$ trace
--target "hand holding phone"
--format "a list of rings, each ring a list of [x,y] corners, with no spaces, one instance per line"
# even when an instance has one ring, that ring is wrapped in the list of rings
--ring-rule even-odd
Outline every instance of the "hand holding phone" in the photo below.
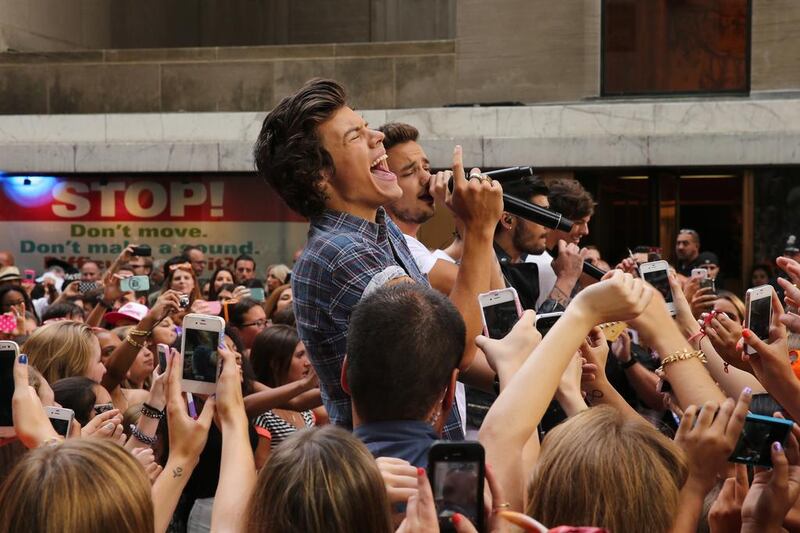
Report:
[[[672,291],[669,282],[669,264],[663,260],[659,260],[645,263],[639,266],[643,279],[649,283],[661,293],[666,303],[671,315],[675,317],[676,311]]]
[[[748,329],[759,339],[765,342],[769,340],[770,327],[772,320],[772,300],[773,288],[769,285],[766,285],[748,289],[745,300],[745,318],[744,327]],[[746,348],[747,354],[751,355],[757,353],[755,349],[748,344]]]
[[[479,303],[481,307],[484,329],[484,335],[493,339],[502,339],[513,327],[522,314],[522,310],[516,290],[512,287],[508,288],[492,291],[478,295]]]
[[[71,409],[56,407],[51,407],[47,406],[45,411],[51,423],[57,434],[65,439],[69,437],[71,425],[74,418],[74,411]]]
[[[19,355],[19,346],[14,341],[0,341],[0,437],[5,438],[14,436],[13,420],[12,413],[12,402],[15,386],[13,370],[14,370],[14,364]]]
[[[774,442],[778,442],[784,447],[794,422],[780,418],[759,415],[750,413],[746,417],[744,427],[734,450],[729,459],[731,462],[748,464],[756,466],[772,467],[771,447]]]
[[[484,468],[485,454],[483,446],[478,442],[465,441],[459,442],[436,441],[429,450],[428,471],[439,521],[440,532],[455,532],[451,519],[454,514],[458,513],[466,517],[481,532],[484,524],[484,506],[483,501],[485,474]]]

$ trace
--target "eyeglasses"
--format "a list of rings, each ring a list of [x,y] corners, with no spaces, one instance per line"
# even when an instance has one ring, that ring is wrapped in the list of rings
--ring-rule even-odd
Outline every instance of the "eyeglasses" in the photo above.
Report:
[[[247,323],[241,325],[242,328],[246,327],[255,326],[259,328],[261,328],[265,327],[268,321],[265,319],[260,319],[258,320],[253,322]]]

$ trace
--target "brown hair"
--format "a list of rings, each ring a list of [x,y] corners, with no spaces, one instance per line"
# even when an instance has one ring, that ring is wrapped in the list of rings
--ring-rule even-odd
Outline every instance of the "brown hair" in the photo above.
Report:
[[[383,143],[384,147],[387,151],[395,145],[412,141],[417,142],[419,135],[419,131],[414,126],[404,123],[394,122],[390,122],[379,127],[378,130],[382,132],[385,136]]]
[[[75,376],[83,376],[88,370],[93,357],[95,338],[90,327],[83,323],[71,321],[58,321],[43,326],[35,330],[21,348],[21,352],[27,354],[31,365],[40,371],[45,380],[49,383],[54,383],[60,379]]]
[[[119,446],[107,441],[92,439],[76,439],[54,446],[45,446],[32,450],[21,459],[0,488],[0,531],[23,531],[79,533],[141,533],[154,531],[154,515],[149,483],[142,468],[131,455]]]
[[[739,322],[743,321],[745,317],[745,306],[741,299],[735,294],[729,291],[725,290],[719,290],[717,293],[717,297],[720,299],[724,299],[732,303],[736,309],[738,316]]]
[[[376,533],[392,533],[389,502],[382,478],[374,459],[366,447],[351,434],[332,425],[319,429],[305,429],[296,432],[275,448],[265,468],[261,470],[249,504],[246,530],[255,533],[279,531],[283,533],[349,533],[357,531]]]
[[[271,319],[274,313],[281,295],[286,290],[291,288],[291,284],[283,284],[270,293],[266,300],[264,301],[263,306],[267,319]]]
[[[626,420],[622,414],[610,407],[596,407],[576,415],[549,432],[544,440],[540,458],[534,469],[528,489],[527,514],[551,527],[563,524],[600,527],[612,531],[659,533],[670,531],[677,508],[679,491],[687,476],[687,465],[682,451],[670,440],[644,422]]]
[[[257,170],[277,192],[290,208],[307,217],[319,216],[324,210],[327,197],[322,187],[322,170],[333,169],[333,159],[324,147],[316,129],[328,120],[340,109],[345,106],[346,95],[343,87],[333,80],[325,79],[312,79],[295,93],[285,98],[266,116],[254,148],[254,157]]]
[[[274,325],[260,332],[256,337],[251,348],[250,360],[257,380],[269,387],[276,387],[285,384],[294,351],[300,341],[296,328],[286,325]]]
[[[189,295],[190,299],[190,305],[195,301],[201,298],[200,288],[198,280],[194,271],[192,268],[185,268],[183,266],[172,269],[167,268],[168,271],[162,284],[160,295],[171,289],[172,280],[176,272],[180,271],[185,272],[190,274],[194,282],[194,286]]]
[[[559,179],[548,182],[549,191],[548,197],[550,209],[560,213],[565,217],[569,219],[578,219],[593,215],[595,203],[590,193],[586,191],[580,182],[574,179]]]

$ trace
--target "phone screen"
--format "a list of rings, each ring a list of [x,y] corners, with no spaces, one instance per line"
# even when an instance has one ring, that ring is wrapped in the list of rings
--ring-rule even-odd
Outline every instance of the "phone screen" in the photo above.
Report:
[[[660,270],[656,270],[651,272],[643,273],[644,280],[654,286],[662,295],[667,303],[673,303],[673,299],[668,277],[668,270],[664,269]]]
[[[541,317],[537,318],[535,326],[543,338],[547,334],[560,317],[560,316],[545,317]]]
[[[750,310],[748,326],[751,331],[760,339],[765,340],[769,338],[769,329],[771,316],[771,297],[755,299],[750,301]]]
[[[736,446],[729,460],[734,462],[771,467],[771,446],[773,442],[785,443],[792,425],[789,421],[771,417],[749,414],[748,413],[745,424]]]
[[[189,328],[185,328],[183,332],[184,338],[184,364],[183,379],[213,383],[217,381],[218,354],[217,350],[220,338],[220,333]]]
[[[14,391],[13,366],[16,354],[16,350],[0,350],[0,427],[9,427],[13,426],[12,410],[12,398]]]
[[[484,315],[489,337],[493,339],[502,339],[511,330],[518,320],[518,313],[516,303],[514,300],[483,307],[482,310]]]
[[[167,368],[167,353],[169,348],[164,345],[159,344],[157,347],[158,363],[159,369],[159,373],[164,373]]]
[[[250,291],[250,297],[254,300],[258,302],[263,302],[265,299],[265,292],[263,288],[251,288]]]
[[[56,432],[61,436],[66,438],[68,433],[70,424],[70,420],[61,419],[51,417],[50,420]]]
[[[450,518],[457,512],[467,517],[476,527],[482,527],[478,522],[478,503],[482,505],[483,495],[478,493],[480,481],[480,465],[478,461],[436,461],[434,468],[434,484],[432,488],[439,520],[441,531],[454,531]]]

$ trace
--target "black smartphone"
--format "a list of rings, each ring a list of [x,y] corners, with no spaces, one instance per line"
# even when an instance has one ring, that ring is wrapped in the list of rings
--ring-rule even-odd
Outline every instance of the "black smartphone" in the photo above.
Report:
[[[480,531],[484,531],[484,505],[483,498],[485,478],[485,454],[483,446],[479,442],[469,441],[454,442],[448,441],[437,441],[430,448],[428,458],[428,473],[435,502],[438,519],[441,532],[454,532],[455,530],[450,518],[456,513],[463,515]]]
[[[14,382],[13,371],[14,363],[19,354],[19,347],[14,341],[0,341],[0,437],[12,437],[15,433],[13,428],[12,405],[12,399],[15,387]]]
[[[743,463],[757,466],[772,467],[771,454],[772,443],[779,442],[784,446],[792,427],[793,422],[789,420],[753,414],[747,414],[745,424],[736,446],[729,459],[730,462]]]
[[[544,337],[563,314],[563,312],[555,312],[551,313],[546,313],[536,316],[535,326],[539,333]]]
[[[134,246],[132,251],[132,255],[137,256],[152,256],[152,251],[150,245],[140,245],[138,246]]]
[[[715,280],[712,278],[707,278],[700,281],[699,286],[701,289],[704,288],[710,288],[711,290],[711,294],[715,294],[717,293],[715,285]]]

